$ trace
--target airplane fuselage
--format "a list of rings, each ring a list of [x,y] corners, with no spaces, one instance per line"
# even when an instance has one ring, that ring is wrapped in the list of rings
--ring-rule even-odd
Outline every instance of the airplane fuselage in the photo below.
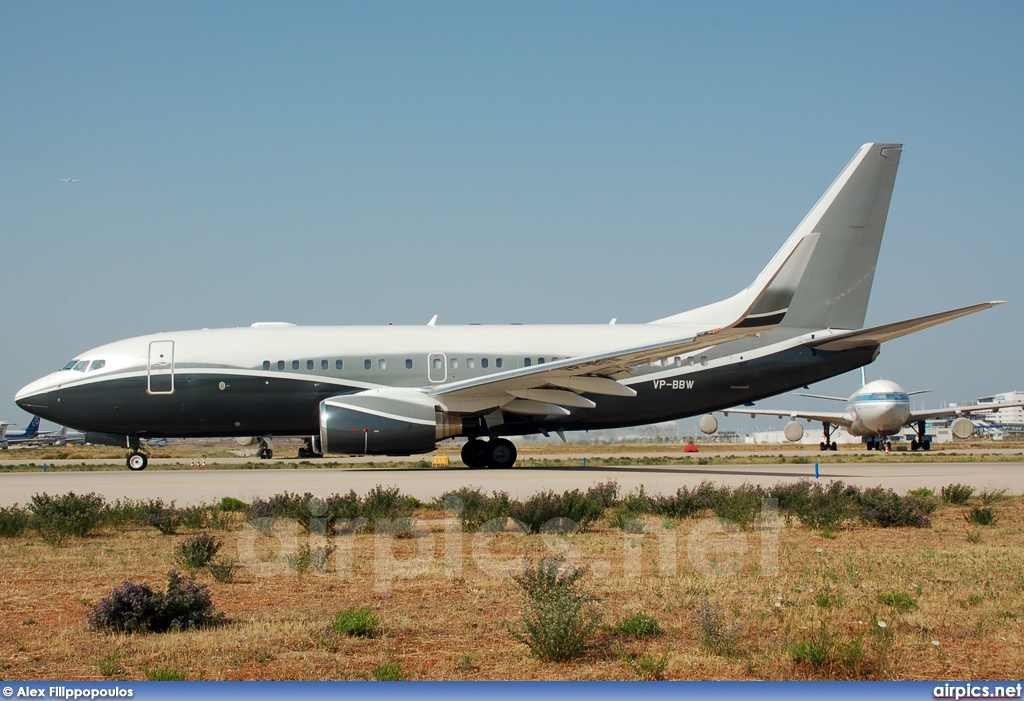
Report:
[[[900,385],[888,380],[875,380],[858,389],[850,398],[846,411],[852,423],[848,430],[851,435],[860,437],[871,436],[885,437],[896,434],[910,419],[910,402],[908,394]]]
[[[49,420],[82,431],[148,437],[310,436],[320,431],[319,403],[327,398],[379,388],[428,388],[438,385],[625,346],[658,342],[680,335],[679,327],[655,324],[630,325],[571,325],[324,327],[270,326],[154,334],[109,344],[81,354],[65,369],[46,376],[22,389],[15,398],[21,407]],[[519,435],[546,430],[584,430],[638,425],[683,418],[770,396],[856,368],[872,361],[878,347],[838,352],[815,351],[803,344],[801,338],[768,332],[763,338],[743,339],[634,368],[631,376],[618,380],[638,393],[635,397],[594,396],[595,408],[572,408],[570,416],[511,416],[491,434]],[[469,425],[463,434],[472,436],[480,430]]]

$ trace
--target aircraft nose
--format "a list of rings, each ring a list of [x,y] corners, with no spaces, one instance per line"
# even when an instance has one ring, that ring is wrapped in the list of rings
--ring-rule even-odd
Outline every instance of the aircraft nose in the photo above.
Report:
[[[48,408],[48,399],[47,394],[51,388],[51,384],[49,376],[34,381],[25,386],[18,391],[15,396],[15,403],[24,410],[31,413],[36,413],[36,410]]]

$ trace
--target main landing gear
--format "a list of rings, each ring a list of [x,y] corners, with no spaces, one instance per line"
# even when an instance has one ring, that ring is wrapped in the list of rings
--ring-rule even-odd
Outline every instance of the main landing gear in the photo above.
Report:
[[[916,428],[917,438],[911,441],[911,451],[916,451],[919,449],[925,451],[930,451],[931,443],[926,437],[925,430],[925,421],[919,421]]]
[[[885,451],[888,452],[892,450],[892,444],[890,440],[876,437],[877,438],[869,438],[866,443],[867,450]]]
[[[517,451],[515,445],[509,440],[502,438],[496,438],[488,441],[484,441],[472,438],[463,447],[461,453],[463,463],[469,468],[481,468],[485,467],[497,469],[503,469],[512,467],[517,459]]]
[[[823,434],[824,440],[818,444],[820,451],[837,451],[838,449],[837,443],[831,440],[832,434],[836,427],[827,422],[823,422]]]
[[[298,458],[302,459],[315,458],[322,458],[323,454],[317,451],[314,447],[312,438],[305,440],[304,445],[298,449]]]
[[[260,446],[259,453],[260,460],[268,460],[273,458],[273,451],[269,439],[265,437],[259,437],[258,440]]]

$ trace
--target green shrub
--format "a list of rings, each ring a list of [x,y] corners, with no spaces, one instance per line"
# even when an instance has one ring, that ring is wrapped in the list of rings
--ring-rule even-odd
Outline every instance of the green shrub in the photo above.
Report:
[[[31,523],[45,541],[56,548],[70,536],[83,537],[93,532],[103,522],[105,501],[103,497],[94,493],[79,496],[72,492],[53,498],[46,493],[33,495],[28,509],[32,515]]]
[[[192,570],[200,569],[210,563],[221,547],[223,541],[208,533],[203,533],[189,538],[177,546],[175,553],[178,563]]]
[[[931,518],[920,508],[917,498],[910,495],[903,497],[897,494],[891,489],[885,489],[881,487],[866,488],[861,491],[857,500],[859,508],[859,517],[864,523],[886,527],[929,527]]]
[[[626,533],[636,534],[643,533],[645,528],[644,524],[638,517],[637,513],[620,506],[613,509],[611,518],[608,523],[611,527],[620,529]]]
[[[164,668],[157,666],[150,668],[146,668],[145,673],[147,681],[186,681],[186,676],[184,672],[173,668]]]
[[[845,640],[835,637],[824,624],[808,638],[790,643],[788,650],[791,659],[798,664],[806,664],[820,670],[824,670],[829,678],[846,678],[862,676],[863,669],[867,656],[861,637],[851,640]]]
[[[216,625],[223,621],[223,614],[215,610],[206,586],[197,584],[191,579],[184,580],[173,570],[168,573],[168,584],[166,592],[154,592],[148,585],[126,582],[93,607],[87,616],[90,626],[96,630],[108,630],[118,632],[165,632],[171,630],[185,630]]]
[[[644,614],[636,614],[623,620],[612,629],[616,632],[631,637],[647,637],[660,636],[663,632],[657,620]]]
[[[153,527],[165,535],[174,535],[182,524],[182,512],[175,505],[174,500],[167,504],[162,499],[158,498],[139,504],[139,512],[137,518],[138,524]]]
[[[24,532],[30,520],[29,512],[16,504],[10,507],[4,507],[0,508],[0,537],[13,538],[21,536]]]
[[[705,599],[693,618],[697,629],[701,645],[706,651],[719,656],[730,657],[736,655],[739,650],[739,638],[741,627],[738,621],[725,615],[718,607],[712,605]]]
[[[224,496],[217,506],[218,509],[225,512],[244,512],[249,507],[243,500],[228,496]]]
[[[527,561],[522,572],[512,577],[527,598],[527,606],[519,623],[508,628],[512,636],[527,646],[536,657],[549,661],[565,661],[576,657],[585,651],[600,624],[600,615],[585,610],[590,597],[582,588],[580,580],[587,573],[587,568],[564,567],[564,559],[560,557],[545,557],[535,565]]]
[[[987,489],[979,492],[979,497],[984,505],[987,506],[993,505],[1004,501],[1008,498],[1007,493],[1008,489]]]
[[[379,626],[379,621],[369,606],[358,609],[353,607],[336,613],[333,622],[332,627],[335,633],[358,637],[372,638],[376,636]]]
[[[333,546],[318,545],[311,547],[307,544],[303,544],[297,548],[296,552],[287,556],[287,563],[296,573],[300,581],[305,574],[311,571],[315,574],[323,574],[326,570],[326,564],[334,550]]]
[[[993,525],[996,519],[992,510],[986,507],[979,507],[975,506],[970,512],[965,513],[965,520],[969,523],[985,526]]]
[[[105,678],[118,677],[123,675],[126,672],[120,662],[118,652],[114,651],[110,656],[104,658],[100,658],[96,660],[97,671]]]
[[[820,608],[826,608],[839,607],[845,605],[845,598],[841,592],[821,592],[815,596],[815,604]]]
[[[880,603],[887,605],[900,610],[909,610],[917,607],[917,603],[907,592],[897,591],[878,593],[877,598]]]
[[[976,490],[968,485],[952,484],[940,489],[940,495],[943,502],[954,505],[965,505]]]
[[[638,680],[645,681],[661,681],[665,678],[671,647],[667,648],[661,656],[649,654],[639,655],[627,653],[621,646],[616,645],[614,649],[630,669]]]
[[[220,583],[229,583],[233,581],[234,575],[237,568],[237,563],[234,559],[223,558],[219,560],[212,561],[207,564],[207,568],[214,580]]]
[[[403,670],[400,662],[385,662],[373,668],[371,672],[375,681],[407,681],[407,676]]]
[[[209,509],[205,506],[199,505],[189,506],[179,510],[180,514],[180,522],[185,528],[194,532],[202,530],[207,527],[210,521]]]

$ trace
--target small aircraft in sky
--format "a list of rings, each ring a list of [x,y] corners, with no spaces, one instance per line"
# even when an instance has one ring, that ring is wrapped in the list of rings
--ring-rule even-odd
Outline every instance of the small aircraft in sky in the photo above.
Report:
[[[821,450],[837,450],[837,444],[831,440],[833,431],[840,426],[853,436],[865,438],[868,449],[891,450],[890,438],[906,426],[913,426],[917,435],[910,443],[911,450],[930,451],[931,443],[925,432],[927,419],[957,417],[951,427],[954,437],[965,440],[974,434],[973,422],[965,415],[1021,406],[1024,402],[984,403],[952,406],[944,409],[912,410],[909,397],[931,391],[926,389],[907,393],[898,383],[882,379],[865,382],[862,367],[862,386],[848,398],[812,394],[796,393],[800,396],[846,402],[844,412],[815,412],[759,409],[740,407],[727,410],[722,414],[769,415],[791,419],[783,431],[786,439],[792,442],[799,441],[803,436],[803,428],[796,419],[823,423],[823,439],[819,446]]]
[[[71,183],[75,183],[80,182],[78,179],[70,178],[62,178],[58,180],[61,182]]]

